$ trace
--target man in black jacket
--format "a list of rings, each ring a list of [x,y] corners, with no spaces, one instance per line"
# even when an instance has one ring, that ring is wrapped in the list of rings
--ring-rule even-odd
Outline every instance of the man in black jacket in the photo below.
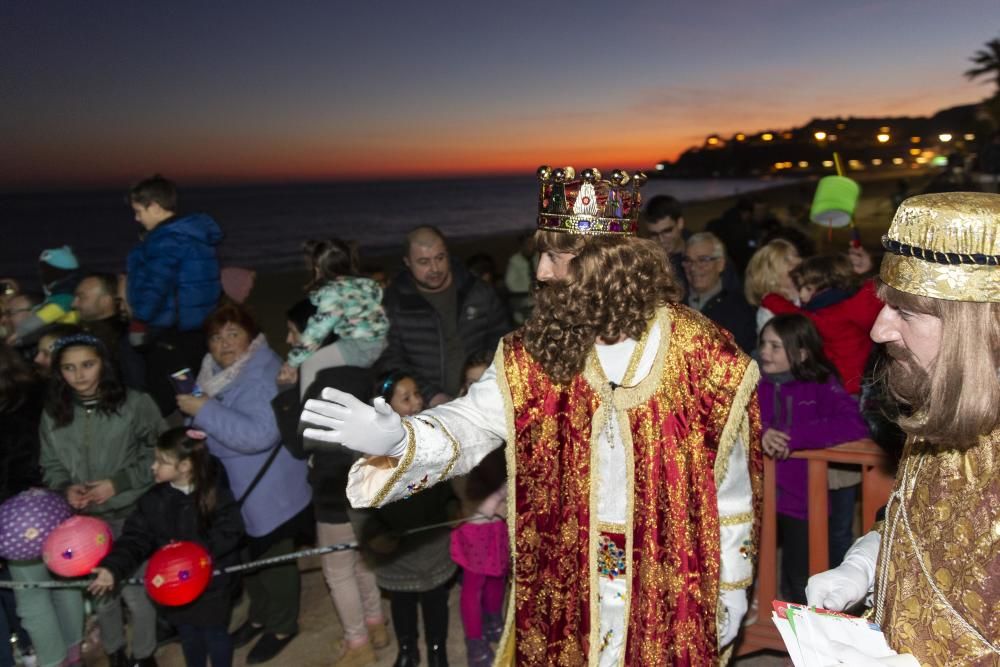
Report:
[[[462,365],[469,355],[485,350],[493,350],[502,336],[512,329],[507,311],[493,288],[470,274],[460,263],[451,261],[444,236],[433,226],[421,226],[408,233],[403,258],[406,269],[399,274],[385,291],[383,302],[390,324],[387,347],[376,366],[382,371],[400,369],[414,374],[427,405],[433,407],[456,396],[461,386]]]
[[[737,344],[749,355],[756,346],[755,312],[740,292],[729,287],[722,278],[726,264],[726,248],[717,236],[709,232],[701,232],[691,236],[687,241],[682,262],[688,283],[687,304],[732,333]]]

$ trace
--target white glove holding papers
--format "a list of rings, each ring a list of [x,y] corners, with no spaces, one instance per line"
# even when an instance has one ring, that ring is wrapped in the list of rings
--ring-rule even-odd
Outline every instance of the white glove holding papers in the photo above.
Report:
[[[400,457],[406,451],[406,434],[401,419],[381,397],[375,399],[373,406],[366,404],[349,394],[333,388],[325,388],[321,394],[322,400],[310,399],[305,403],[301,421],[320,428],[307,428],[303,433],[304,438],[321,443],[336,443],[370,456],[381,456]]]
[[[809,577],[805,593],[809,605],[835,611],[842,611],[853,606],[862,601],[873,587],[877,560],[880,546],[880,534],[873,530],[857,540],[847,553],[841,565],[833,569]]]

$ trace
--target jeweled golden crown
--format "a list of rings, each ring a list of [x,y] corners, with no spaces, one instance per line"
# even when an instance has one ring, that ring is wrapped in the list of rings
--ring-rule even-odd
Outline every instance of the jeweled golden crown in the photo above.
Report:
[[[586,235],[636,235],[641,202],[639,189],[647,180],[646,175],[640,172],[630,175],[623,170],[617,169],[612,172],[610,179],[603,179],[600,171],[594,168],[585,169],[577,179],[575,169],[570,166],[553,169],[548,166],[542,166],[536,171],[540,185],[537,225],[538,229]]]

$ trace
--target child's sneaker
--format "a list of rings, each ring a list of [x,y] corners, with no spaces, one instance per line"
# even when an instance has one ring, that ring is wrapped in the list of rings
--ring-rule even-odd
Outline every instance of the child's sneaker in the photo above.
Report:
[[[339,651],[339,655],[333,663],[333,667],[361,667],[374,664],[377,659],[373,648],[371,642],[352,648],[348,647],[347,644],[342,642]]]
[[[468,667],[491,667],[494,660],[494,652],[488,640],[481,638],[470,639],[466,637],[467,663]]]
[[[375,649],[382,649],[388,647],[390,643],[390,637],[384,620],[379,622],[367,624],[367,628],[371,645]]]
[[[498,613],[495,614],[484,611],[482,625],[483,636],[488,642],[495,643],[499,642],[503,632],[503,621],[502,614]]]

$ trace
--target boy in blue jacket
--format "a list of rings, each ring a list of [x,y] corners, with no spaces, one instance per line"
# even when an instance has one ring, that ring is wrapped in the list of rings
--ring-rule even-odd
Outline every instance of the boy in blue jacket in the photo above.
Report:
[[[146,362],[146,387],[165,416],[175,409],[175,393],[169,375],[186,367],[197,373],[206,349],[201,327],[208,314],[217,306],[221,291],[219,262],[216,247],[223,237],[220,228],[210,216],[202,213],[178,216],[176,185],[158,174],[133,186],[128,196],[136,220],[143,228],[141,242],[130,251],[127,262],[127,300],[133,314],[129,330],[130,342],[141,350]]]

